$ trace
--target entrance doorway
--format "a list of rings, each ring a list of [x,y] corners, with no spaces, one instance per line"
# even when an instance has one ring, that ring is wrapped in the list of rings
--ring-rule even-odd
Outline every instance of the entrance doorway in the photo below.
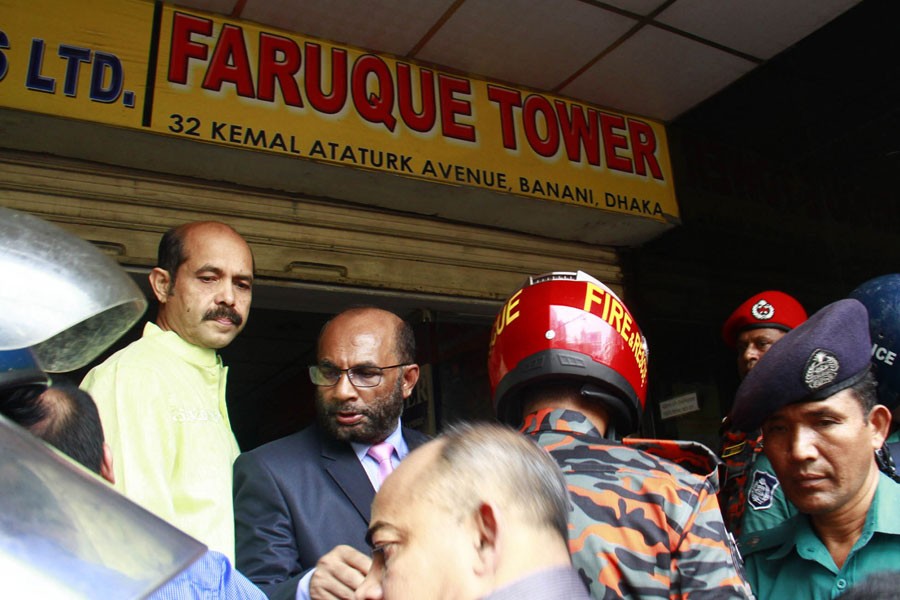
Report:
[[[331,316],[351,306],[370,305],[391,310],[412,324],[416,333],[418,363],[422,371],[419,383],[404,412],[404,424],[432,435],[454,421],[491,419],[492,415],[486,367],[490,327],[501,302],[475,301],[420,294],[404,294],[396,292],[259,279],[255,284],[251,314],[244,331],[227,347],[220,351],[225,364],[229,367],[227,401],[231,423],[241,449],[245,451],[300,430],[315,420],[314,387],[308,378],[307,367],[316,361],[316,342],[320,329]],[[146,269],[128,269],[147,296],[151,307],[135,326],[91,365],[67,376],[77,384],[91,367],[140,337],[145,321],[155,319],[155,301],[150,294]]]

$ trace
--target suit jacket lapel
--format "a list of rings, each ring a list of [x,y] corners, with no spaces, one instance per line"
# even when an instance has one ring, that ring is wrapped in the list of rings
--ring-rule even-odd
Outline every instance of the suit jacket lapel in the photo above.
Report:
[[[363,518],[368,525],[370,519],[371,504],[375,495],[374,489],[364,469],[360,463],[350,444],[331,439],[319,433],[322,448],[321,459],[322,469],[328,473],[341,489]]]
[[[416,430],[405,428],[407,427],[402,427],[402,433],[405,440],[410,451],[415,449],[427,442],[432,438]]]

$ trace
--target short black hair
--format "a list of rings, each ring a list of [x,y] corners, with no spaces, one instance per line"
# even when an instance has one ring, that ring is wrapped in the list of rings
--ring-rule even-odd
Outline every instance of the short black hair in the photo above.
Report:
[[[856,382],[849,388],[855,398],[859,402],[864,418],[867,419],[870,412],[878,402],[877,389],[877,382],[873,371],[870,367],[867,372]]]
[[[165,232],[159,243],[156,266],[168,272],[170,279],[170,290],[174,285],[178,269],[187,259],[185,251],[185,239],[188,228],[186,225],[176,227],[172,228]]]
[[[33,386],[29,385],[3,390],[0,394],[0,413],[23,428],[30,429],[46,418],[46,412],[39,399],[41,394],[46,390],[47,386]]]
[[[61,382],[44,389],[32,386],[10,390],[0,395],[0,413],[94,472],[100,474],[103,457],[104,436],[97,407],[90,395],[69,382]]]
[[[401,318],[396,334],[396,338],[397,346],[396,350],[399,360],[403,363],[414,363],[416,360],[416,345],[414,329],[409,322]]]

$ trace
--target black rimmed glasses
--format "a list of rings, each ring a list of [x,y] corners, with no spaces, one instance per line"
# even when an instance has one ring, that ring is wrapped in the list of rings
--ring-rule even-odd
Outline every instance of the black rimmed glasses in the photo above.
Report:
[[[378,386],[382,381],[385,370],[407,366],[414,363],[403,363],[384,367],[372,366],[356,366],[345,369],[324,365],[311,365],[308,369],[311,382],[318,386],[329,387],[338,384],[342,374],[346,373],[351,384],[358,388],[366,388]]]

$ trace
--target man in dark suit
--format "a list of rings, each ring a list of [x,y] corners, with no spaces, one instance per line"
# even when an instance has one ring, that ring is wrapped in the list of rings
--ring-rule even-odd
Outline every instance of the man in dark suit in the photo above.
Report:
[[[391,312],[375,308],[354,308],[341,313],[324,325],[318,340],[317,364],[310,367],[310,377],[316,386],[317,423],[301,431],[243,454],[235,461],[235,520],[237,543],[237,567],[272,598],[295,599],[351,598],[371,566],[366,539],[371,503],[383,477],[411,450],[428,440],[423,434],[401,427],[400,418],[405,401],[411,394],[419,376],[412,327]],[[370,455],[385,447],[389,454],[374,458]]]

